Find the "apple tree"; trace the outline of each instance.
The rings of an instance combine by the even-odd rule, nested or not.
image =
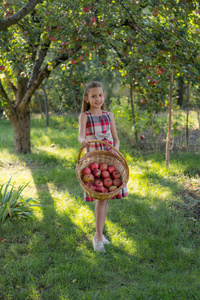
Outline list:
[[[78,34],[78,30],[75,20],[80,11],[76,9],[78,6],[76,2],[67,1],[60,1],[58,6],[57,0],[50,3],[44,1],[36,7],[31,14],[24,17],[21,21],[9,28],[1,34],[1,41],[2,45],[1,49],[0,68],[1,73],[0,90],[0,99],[4,109],[12,125],[14,132],[14,142],[15,152],[30,152],[30,114],[29,105],[33,95],[38,88],[42,83],[44,79],[48,78],[53,70],[63,62],[67,61],[68,69],[72,66],[75,55],[81,48],[81,43],[82,37]],[[20,10],[20,1],[11,7],[14,12]]]

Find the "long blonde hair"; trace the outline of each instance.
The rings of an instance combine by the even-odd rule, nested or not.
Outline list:
[[[102,86],[101,82],[96,81],[92,81],[90,82],[85,85],[85,89],[84,89],[82,105],[81,112],[82,113],[89,110],[90,106],[90,105],[87,101],[86,103],[86,99],[89,93],[90,89],[98,87],[101,87],[104,92],[103,84]],[[103,104],[101,108],[102,110],[106,110],[105,104]]]

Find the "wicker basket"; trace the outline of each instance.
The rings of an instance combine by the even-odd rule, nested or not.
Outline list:
[[[112,198],[116,196],[120,191],[127,183],[129,178],[129,168],[125,158],[124,157],[116,148],[106,142],[97,140],[92,140],[88,142],[91,143],[99,143],[104,144],[113,149],[114,149],[117,154],[114,154],[108,151],[104,150],[98,150],[86,153],[85,155],[81,157],[82,152],[85,147],[80,148],[77,161],[76,171],[76,175],[79,181],[82,188],[88,196],[98,200],[107,200]],[[90,165],[92,162],[103,163],[105,163],[109,165],[114,165],[115,169],[119,171],[121,175],[122,184],[120,187],[113,191],[108,193],[103,193],[97,192],[88,188],[83,182],[81,172],[82,174],[82,169]]]

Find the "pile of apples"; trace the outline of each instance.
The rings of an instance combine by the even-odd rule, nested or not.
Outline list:
[[[89,166],[82,169],[82,179],[85,184],[88,188],[101,193],[107,193],[111,192],[115,190],[122,185],[121,175],[119,171],[117,171],[113,165],[108,165],[105,163],[101,163],[99,164],[95,162],[94,162],[89,165]]]

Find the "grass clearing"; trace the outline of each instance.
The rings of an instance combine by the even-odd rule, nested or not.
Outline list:
[[[13,152],[13,136],[11,127],[8,121],[0,120],[0,184],[5,184],[12,175],[12,183],[17,186],[31,181],[22,194],[26,197],[37,197],[44,206],[35,210],[38,221],[29,220],[12,222],[8,221],[0,226],[0,299],[12,300],[31,299],[64,300],[89,299],[93,300],[140,299],[168,300],[173,299],[200,299],[200,286],[199,271],[200,265],[199,242],[199,222],[190,209],[185,209],[185,199],[182,194],[188,181],[194,190],[199,188],[198,175],[200,167],[200,160],[199,155],[189,152],[172,154],[170,158],[170,168],[166,170],[164,153],[146,155],[134,153],[121,136],[121,151],[125,156],[130,167],[129,195],[128,199],[110,201],[105,229],[105,236],[111,241],[111,245],[106,245],[106,254],[94,253],[92,245],[92,239],[95,231],[94,214],[94,203],[84,203],[83,194],[75,173],[76,161],[80,145],[77,140],[78,133],[77,120],[72,117],[51,117],[50,128],[45,128],[45,122],[41,119],[32,119],[31,130],[32,154],[18,155]],[[189,198],[191,206],[191,195],[187,194]]]

